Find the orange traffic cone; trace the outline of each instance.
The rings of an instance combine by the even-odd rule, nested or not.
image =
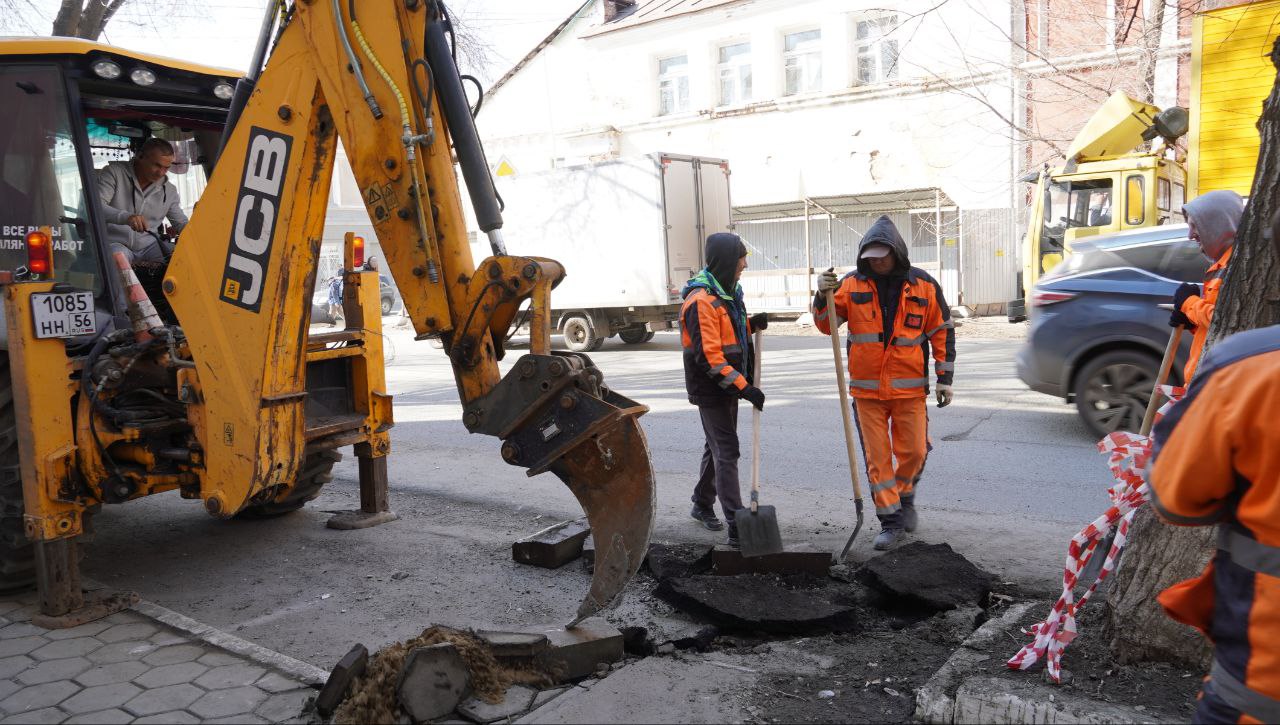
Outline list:
[[[125,288],[128,305],[128,312],[137,342],[147,342],[154,338],[150,331],[164,326],[147,294],[141,285],[126,255],[117,251],[114,257],[123,284]]]

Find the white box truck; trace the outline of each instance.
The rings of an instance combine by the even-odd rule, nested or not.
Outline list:
[[[547,257],[563,263],[568,275],[552,293],[552,324],[563,334],[568,349],[579,352],[597,350],[604,340],[616,334],[629,345],[651,340],[654,330],[676,327],[681,303],[680,292],[689,278],[703,267],[703,240],[712,233],[732,230],[728,162],[718,159],[653,152],[647,155],[496,178],[494,183],[505,204],[503,232],[509,254]],[[490,254],[484,235],[474,235],[473,250],[478,260]]]

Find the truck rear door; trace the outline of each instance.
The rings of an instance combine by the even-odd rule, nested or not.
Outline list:
[[[702,268],[702,240],[698,209],[699,203],[697,173],[693,159],[663,155],[660,160],[663,206],[666,229],[666,248],[668,279],[668,285],[672,302],[679,301],[679,293],[686,281]]]

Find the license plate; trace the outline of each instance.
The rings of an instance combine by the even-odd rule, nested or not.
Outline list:
[[[93,294],[89,291],[61,293],[41,293],[32,295],[33,322],[37,339],[74,337],[96,333],[96,319]]]

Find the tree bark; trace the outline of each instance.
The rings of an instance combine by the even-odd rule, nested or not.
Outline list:
[[[1154,596],[1170,584],[1198,575],[1214,551],[1214,529],[1177,527],[1162,524],[1147,506],[1136,516],[1130,542],[1115,576],[1107,607],[1113,651],[1121,661],[1172,660],[1193,665],[1207,664],[1208,642],[1192,629],[1166,619]],[[1237,234],[1235,247],[1213,317],[1207,348],[1232,333],[1280,323],[1280,281],[1275,250],[1262,234],[1279,205],[1274,190],[1280,187],[1280,74],[1262,105],[1258,126],[1261,144],[1252,189]],[[1271,61],[1280,73],[1280,38],[1271,52]]]
[[[77,31],[82,13],[81,0],[61,0],[58,12],[54,20],[51,35],[58,36],[77,37]]]

